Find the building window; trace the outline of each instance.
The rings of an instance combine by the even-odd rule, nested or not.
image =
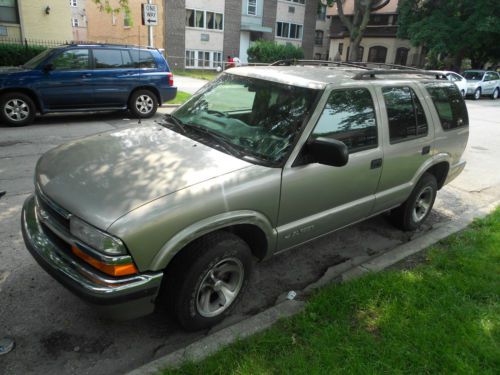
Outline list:
[[[210,69],[214,69],[223,65],[222,56],[223,56],[222,52],[208,51],[204,51],[186,50],[186,54],[185,67],[187,68]]]
[[[323,41],[324,33],[322,30],[316,30],[315,33],[315,45],[317,46],[321,46],[323,45]]]
[[[409,49],[401,47],[396,50],[395,64],[401,65],[405,65],[407,64],[407,60]]]
[[[223,30],[223,14],[207,11],[196,10],[190,9],[186,9],[186,26],[189,27],[214,30]]]
[[[386,63],[387,48],[382,46],[374,46],[369,49],[368,62],[382,63]]]
[[[78,6],[77,2],[79,1],[75,0],[70,0],[70,6],[72,7],[76,7]]]
[[[19,23],[19,18],[18,14],[17,1],[15,0],[0,0],[0,22],[13,23]]]
[[[79,27],[79,20],[76,18],[72,18],[72,26],[75,27]]]
[[[276,29],[276,36],[278,37],[296,39],[302,39],[303,30],[303,26],[301,25],[283,22],[277,22]]]
[[[342,55],[343,53],[343,48],[344,44],[343,43],[339,43],[338,50],[339,54]]]
[[[322,56],[321,53],[316,53],[314,57],[316,61],[317,60],[321,60]]]
[[[305,4],[305,0],[285,0],[287,1],[300,4]]]
[[[317,19],[317,20],[324,21],[326,17],[326,5],[321,4],[318,8]]]
[[[124,19],[124,27],[130,27],[132,24],[132,20],[130,14],[125,14]]]
[[[254,15],[254,17],[257,13],[257,0],[247,0],[247,14],[250,15]]]

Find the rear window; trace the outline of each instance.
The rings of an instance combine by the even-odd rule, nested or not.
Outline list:
[[[431,97],[435,107],[438,113],[443,130],[451,130],[460,127],[465,127],[469,125],[468,120],[468,115],[465,103],[460,93],[454,84],[444,83],[429,83],[424,84]]]
[[[132,59],[132,63],[135,68],[157,68],[156,63],[153,55],[150,51],[138,50],[130,50],[130,52]]]

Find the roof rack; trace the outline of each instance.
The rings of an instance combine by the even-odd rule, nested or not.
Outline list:
[[[329,66],[348,67],[366,69],[370,69],[363,66],[357,65],[357,63],[350,63],[340,62],[329,60],[315,60],[293,59],[288,59],[284,60],[279,60],[274,62],[269,65],[272,66],[280,66],[303,65],[308,65]]]
[[[353,78],[359,80],[361,79],[374,78],[379,75],[396,75],[407,74],[431,76],[437,79],[446,79],[445,74],[435,72],[422,70],[418,69],[394,69],[390,70],[376,69],[369,69],[371,70],[364,71],[356,74]]]
[[[76,46],[74,45],[91,46],[99,46],[120,47],[131,48],[150,49],[156,49],[158,48],[148,46],[130,45],[125,44],[107,43],[86,42],[78,41],[72,41],[72,42],[65,44],[67,45],[71,45]]]
[[[410,70],[421,70],[418,68],[395,64],[384,63],[370,62],[348,62],[351,64],[359,65],[363,67],[369,68],[370,66],[374,66],[378,68],[387,67],[391,69]]]

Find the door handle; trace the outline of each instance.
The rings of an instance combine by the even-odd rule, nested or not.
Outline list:
[[[430,146],[426,146],[422,148],[421,154],[424,155],[429,154],[430,150]]]
[[[382,160],[380,157],[379,159],[375,159],[371,161],[371,165],[370,168],[373,169],[380,168],[382,165]]]
[[[82,74],[82,78],[88,78],[92,76],[92,74],[88,73],[84,73],[86,74]]]

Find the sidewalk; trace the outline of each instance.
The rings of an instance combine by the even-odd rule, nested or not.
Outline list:
[[[177,86],[178,90],[192,94],[193,94],[197,91],[209,81],[184,76],[174,75],[174,85]]]

